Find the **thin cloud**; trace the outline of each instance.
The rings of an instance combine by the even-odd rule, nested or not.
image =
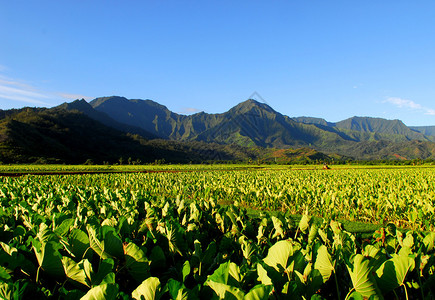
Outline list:
[[[23,82],[19,80],[13,79],[0,74],[0,99],[4,99],[10,102],[10,101],[23,102],[28,104],[49,106],[57,102],[61,102],[58,100],[63,100],[65,101],[79,99],[92,99],[84,95],[78,94],[73,94],[61,92],[48,92],[40,90],[33,86]],[[2,71],[2,67],[0,64],[0,71]]]
[[[195,113],[200,112],[200,110],[195,108],[192,108],[188,107],[190,108],[185,108],[179,113],[184,114],[191,114]]]
[[[58,95],[62,98],[70,100],[82,99],[89,100],[93,98],[84,95],[78,94],[62,93],[58,93]]]
[[[0,79],[0,98],[16,101],[29,103],[32,104],[39,104],[44,105],[49,104],[41,99],[49,99],[47,96],[37,92],[32,88],[14,81]]]
[[[422,105],[415,102],[411,100],[399,98],[397,97],[388,97],[384,102],[392,104],[400,108],[407,108],[409,109],[421,111],[428,115],[435,115],[435,109],[430,108],[422,106]]]

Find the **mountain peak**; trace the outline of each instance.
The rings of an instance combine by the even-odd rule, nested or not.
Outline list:
[[[95,108],[102,105],[106,103],[112,103],[122,104],[128,102],[128,99],[124,97],[118,96],[107,96],[105,97],[100,97],[95,99],[90,102],[90,105],[94,108]]]
[[[245,113],[249,111],[255,110],[259,110],[276,113],[268,104],[259,102],[253,99],[249,99],[244,101],[233,107],[230,111],[236,113]]]

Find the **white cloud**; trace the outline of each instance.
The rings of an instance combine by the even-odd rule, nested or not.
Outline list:
[[[178,113],[185,114],[191,114],[196,113],[201,111],[199,109],[188,107],[190,108],[182,108],[184,109],[180,112]]]
[[[400,108],[407,108],[409,109],[421,111],[428,115],[435,115],[435,109],[430,108],[422,106],[422,105],[415,102],[411,100],[399,98],[397,97],[388,97],[384,102],[392,104]]]
[[[0,74],[0,98],[8,101],[23,102],[28,104],[48,106],[58,103],[62,101],[68,101],[78,99],[90,99],[92,98],[83,95],[77,94],[73,94],[61,92],[49,92],[41,90],[20,80],[13,79]],[[5,70],[1,64],[0,66],[0,71]],[[6,105],[9,107],[14,105]]]
[[[89,100],[93,98],[83,95],[79,94],[61,93],[57,93],[59,97],[69,100],[73,100],[82,99]]]
[[[49,99],[47,96],[37,92],[34,88],[21,83],[15,81],[7,80],[0,78],[0,98],[16,101],[29,103],[33,104],[37,104],[46,105],[47,103],[41,99]]]

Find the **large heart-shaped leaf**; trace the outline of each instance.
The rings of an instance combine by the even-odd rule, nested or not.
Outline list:
[[[39,248],[34,245],[34,251],[40,267],[48,274],[55,277],[61,277],[65,276],[65,274],[61,259],[62,258],[58,250],[62,248],[61,244],[52,241],[45,243],[41,244]]]
[[[207,285],[214,290],[214,292],[218,295],[219,299],[232,299],[243,300],[245,295],[243,291],[236,287],[232,286],[222,283],[211,281],[207,281]]]
[[[79,259],[83,258],[84,255],[86,251],[90,246],[88,235],[86,233],[79,229],[73,229],[70,234],[69,237],[69,241],[71,248],[71,250],[75,257],[79,258]]]
[[[76,263],[75,261],[68,257],[62,257],[62,262],[66,276],[66,277],[74,282],[76,282],[84,285],[88,287],[90,287],[90,283],[88,278],[84,269],[84,261],[79,262],[81,263]]]
[[[294,253],[294,248],[291,242],[287,240],[283,240],[276,243],[271,247],[269,249],[268,254],[264,260],[264,261],[268,266],[272,267],[279,272],[283,272],[287,267],[288,260]]]
[[[325,245],[321,245],[318,249],[317,251],[317,255],[316,260],[314,266],[315,269],[319,270],[323,278],[323,283],[326,283],[329,279],[331,275],[334,270],[334,266],[332,265],[331,258],[330,254],[329,254],[326,246]]]
[[[118,291],[118,286],[115,284],[103,284],[95,287],[89,290],[81,299],[82,300],[107,300],[116,299],[116,298]]]
[[[103,226],[101,229],[103,237],[104,249],[104,251],[110,255],[111,256],[119,258],[122,258],[124,254],[123,249],[122,241],[121,240],[117,234],[114,228],[109,226]]]
[[[415,265],[415,261],[412,257],[405,255],[401,255],[393,254],[392,258],[384,262],[379,268],[376,272],[379,279],[379,285],[383,292],[388,292],[404,284],[407,274],[414,269]]]
[[[97,234],[95,228],[89,225],[88,224],[87,229],[89,237],[89,241],[91,249],[95,251],[95,253],[103,259],[109,258],[110,256],[109,254],[105,252],[104,243],[97,238]]]
[[[271,285],[265,285],[261,284],[261,285],[254,286],[245,296],[244,299],[247,300],[257,300],[268,299],[269,295],[272,291],[273,290],[273,286]]]
[[[154,277],[150,277],[142,282],[132,293],[132,295],[133,299],[142,300],[142,299],[147,300],[156,300],[160,298],[160,282],[158,278]]]
[[[125,262],[127,269],[134,279],[140,282],[144,280],[149,277],[150,262],[146,257],[144,252],[134,243],[129,243],[124,248],[125,258]]]
[[[376,284],[376,280],[371,273],[373,267],[371,266],[370,261],[360,254],[356,254],[353,258],[353,263],[351,267],[347,266],[352,282],[354,289],[365,298],[369,298],[372,296],[376,299],[382,299],[382,295],[379,290]]]

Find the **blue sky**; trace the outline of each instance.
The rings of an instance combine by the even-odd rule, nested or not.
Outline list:
[[[179,113],[192,113],[198,111],[213,113],[223,112],[257,92],[274,109],[290,117],[303,116],[322,117],[332,122],[355,116],[368,116],[402,120],[408,125],[435,125],[435,1],[224,1],[119,1],[88,1],[0,0],[0,109],[6,109],[27,106],[53,106],[79,98],[90,100],[100,96],[119,95],[129,98],[152,99]]]

